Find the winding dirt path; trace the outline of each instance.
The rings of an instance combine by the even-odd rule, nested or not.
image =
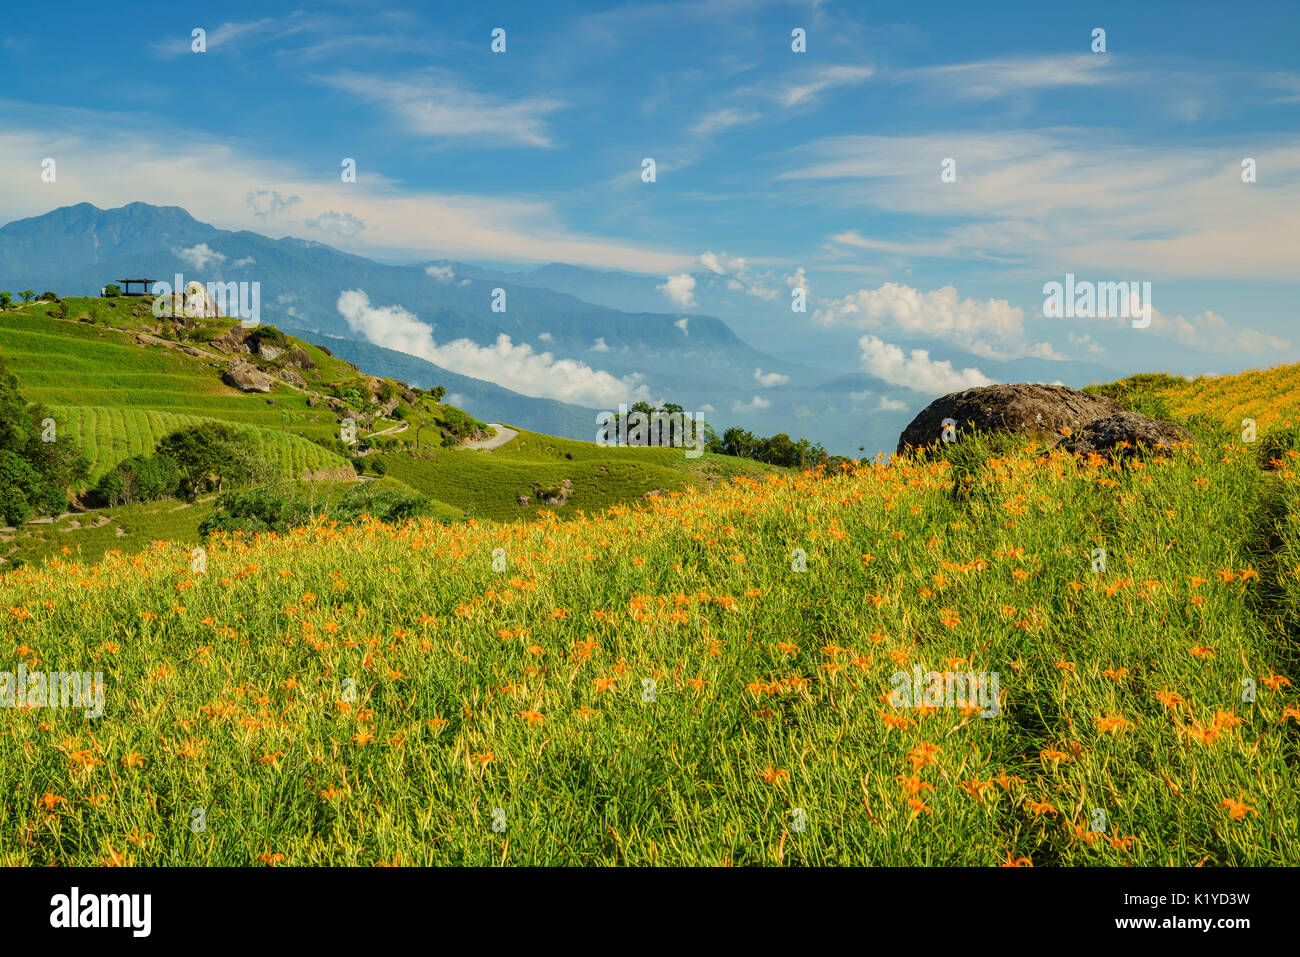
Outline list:
[[[492,438],[467,443],[459,447],[463,450],[469,449],[492,450],[502,446],[518,436],[519,432],[498,423],[488,423],[489,427],[496,430],[496,434]]]

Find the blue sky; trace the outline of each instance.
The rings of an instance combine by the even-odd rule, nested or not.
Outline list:
[[[839,372],[868,365],[906,376],[917,369],[873,343],[924,341],[978,356],[1088,359],[1125,370],[1228,371],[1300,358],[1296,311],[1300,257],[1300,13],[1295,3],[1195,4],[760,3],[685,0],[677,3],[357,4],[134,4],[130,10],[67,2],[11,10],[0,50],[0,219],[7,221],[76,202],[176,204],[221,227],[300,236],[389,261],[441,258],[520,266],[553,261],[660,276],[664,311],[697,311],[708,281],[731,298],[723,317],[759,347],[815,358]],[[1044,320],[1042,285],[1070,273],[1098,281],[1151,281],[1156,322],[1140,332],[1117,320]],[[798,284],[811,296],[807,314],[791,314],[789,293]],[[57,158],[58,182],[39,182],[41,158]],[[342,158],[357,160],[357,183],[340,181]],[[1257,182],[1241,183],[1242,158],[1257,160]],[[192,28],[206,29],[207,52],[191,53]],[[642,158],[655,158],[657,182],[641,182]],[[956,159],[957,182],[940,182],[943,159]],[[491,52],[491,30],[506,30],[506,53]],[[791,51],[792,29],[806,30],[807,52]],[[1092,52],[1095,27],[1105,29],[1107,53]]]

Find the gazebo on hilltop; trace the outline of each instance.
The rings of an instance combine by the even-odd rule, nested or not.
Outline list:
[[[156,281],[149,279],[118,279],[123,296],[146,296],[150,295],[150,290]],[[142,285],[144,290],[137,292],[131,292],[131,285]]]

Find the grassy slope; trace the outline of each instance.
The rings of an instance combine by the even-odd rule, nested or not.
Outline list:
[[[476,518],[500,521],[535,518],[547,511],[569,516],[581,511],[589,513],[644,496],[646,492],[657,489],[669,491],[739,475],[760,475],[775,471],[762,463],[708,454],[688,460],[682,449],[613,448],[524,431],[516,438],[496,450],[439,449],[431,460],[402,455],[384,455],[388,473],[426,494],[454,504]],[[565,507],[539,508],[533,485],[556,488],[567,478],[572,481],[572,493]],[[516,503],[520,495],[533,495],[533,504],[525,508]]]
[[[306,395],[278,385],[269,396],[244,394],[222,383],[216,370],[186,354],[136,344],[130,336],[115,329],[57,320],[33,313],[0,313],[0,353],[29,399],[49,405],[56,411],[56,423],[73,429],[93,463],[92,478],[127,456],[151,447],[171,422],[207,418],[229,421],[267,431],[262,441],[284,449],[286,464],[301,462],[316,467],[344,468],[347,462],[305,438],[335,436],[334,414],[322,407],[308,408]],[[117,411],[118,422],[101,413]],[[104,425],[87,427],[98,418]]]
[[[1265,475],[1240,441],[1129,469],[1019,452],[984,462],[957,498],[947,463],[863,466],[829,480],[778,475],[560,523],[307,529],[282,539],[213,541],[206,575],[192,575],[185,553],[165,547],[88,568],[61,565],[0,575],[0,621],[31,667],[104,671],[108,704],[93,727],[75,712],[0,709],[0,834],[0,864],[85,864],[114,859],[139,864],[339,863],[994,864],[1021,857],[1037,865],[1300,864],[1300,713],[1296,586],[1300,571],[1300,480],[1288,468]],[[999,673],[1002,709],[987,721],[954,708],[893,710],[882,701],[895,671],[916,666]],[[192,807],[206,807],[208,832],[196,838],[187,825]],[[791,569],[793,549],[807,552],[806,572]],[[491,831],[494,808],[505,811],[506,832]],[[1106,549],[1106,570],[1093,571],[1094,548]],[[491,570],[495,549],[508,557],[504,573]],[[789,829],[796,808],[806,816],[806,831]]]
[[[60,428],[70,429],[92,460],[92,480],[125,457],[152,449],[157,440],[178,425],[208,417],[256,428],[258,444],[281,464],[285,477],[299,477],[304,470],[345,468],[347,461],[308,439],[337,437],[336,415],[324,403],[310,408],[307,395],[280,383],[269,396],[244,394],[224,384],[210,361],[158,345],[142,346],[133,335],[160,331],[145,299],[68,299],[68,321],[52,317],[53,304],[34,303],[0,315],[0,353],[30,399],[48,404]],[[400,450],[383,455],[390,476],[434,498],[439,520],[536,518],[544,509],[518,507],[518,496],[532,493],[532,482],[556,487],[567,477],[575,485],[569,506],[552,510],[564,514],[595,510],[640,497],[652,489],[669,490],[731,476],[775,471],[762,464],[709,455],[688,461],[681,450],[601,449],[597,445],[525,432],[503,448],[487,452],[437,448],[438,428],[425,428],[421,440],[433,443],[433,458],[417,458]],[[114,540],[106,531],[68,528],[72,521],[27,527],[0,545],[2,556],[30,562],[71,546],[86,561],[115,546],[133,552],[159,537],[192,544],[209,506],[196,519],[165,528],[166,509],[112,510]],[[317,365],[304,373],[310,389],[323,392],[333,383],[369,378],[316,346],[295,340]],[[203,340],[230,329],[233,319],[201,320],[192,344],[209,351]],[[407,442],[416,435],[413,426],[393,438]],[[99,319],[93,324],[77,321],[94,311]],[[380,421],[375,428],[394,426],[396,421]]]
[[[1240,430],[1244,419],[1254,419],[1258,434],[1277,429],[1294,430],[1300,425],[1300,363],[1250,370],[1234,375],[1197,377],[1191,380],[1160,374],[1143,374],[1089,389],[1111,395],[1128,405],[1153,404],[1152,413],[1159,413],[1162,404],[1174,418],[1186,419],[1199,417],[1221,423],[1235,430]]]

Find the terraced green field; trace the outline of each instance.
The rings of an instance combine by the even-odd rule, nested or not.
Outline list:
[[[212,418],[148,409],[52,405],[48,407],[59,429],[69,431],[91,460],[91,482],[127,457],[152,452],[159,440],[176,429],[199,424]],[[244,431],[250,435],[259,458],[267,462],[277,464],[279,477],[287,479],[301,478],[305,472],[348,470],[352,466],[341,456],[296,434],[249,426]]]
[[[219,372],[206,362],[183,353],[158,346],[140,346],[128,333],[105,327],[53,319],[36,312],[0,314],[0,353],[30,399],[49,405],[145,409],[194,416],[204,416],[277,431],[291,431],[309,438],[338,436],[334,413],[324,406],[309,408],[307,395],[278,383],[269,395],[244,394],[222,383]]]

